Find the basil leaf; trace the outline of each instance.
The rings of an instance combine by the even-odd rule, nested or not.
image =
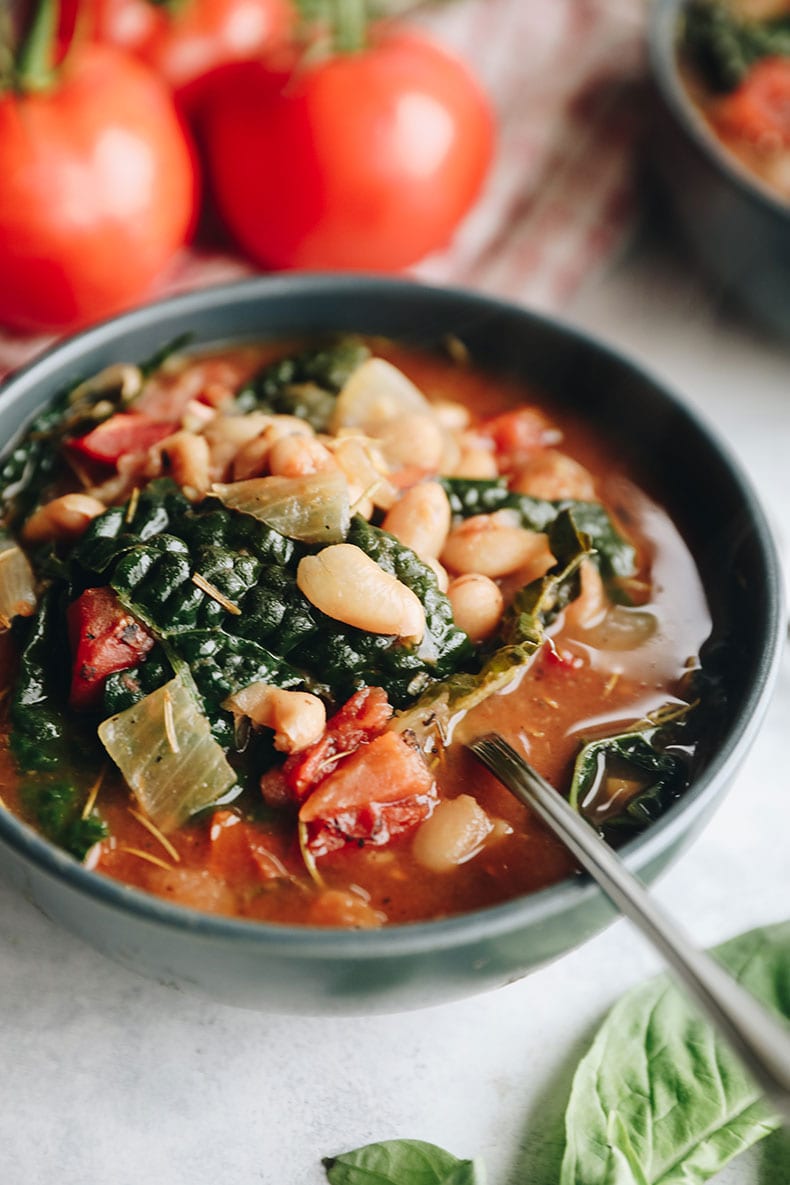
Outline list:
[[[485,1185],[485,1173],[479,1161],[461,1160],[435,1145],[417,1140],[401,1139],[372,1144],[335,1157],[325,1158],[323,1162],[330,1185]]]
[[[661,976],[626,993],[609,1014],[576,1071],[566,1115],[566,1145],[559,1185],[698,1185],[709,1180],[735,1156],[779,1126],[752,1080],[725,1042],[719,1039],[667,976]],[[779,1014],[790,1017],[790,921],[744,933],[715,949],[715,954],[741,984]]]

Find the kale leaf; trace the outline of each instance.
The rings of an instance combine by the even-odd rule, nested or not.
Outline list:
[[[504,617],[492,650],[481,669],[476,672],[459,672],[428,688],[414,705],[400,713],[395,725],[399,731],[412,733],[423,749],[430,750],[445,737],[452,721],[492,695],[504,690],[537,653],[546,639],[545,627],[556,617],[557,612],[579,594],[579,570],[582,560],[590,554],[590,540],[577,531],[570,513],[563,510],[548,529],[549,542],[557,561],[550,571],[519,591]]]
[[[66,693],[60,673],[68,669],[68,659],[63,646],[65,633],[58,591],[51,587],[41,598],[35,616],[24,622],[16,621],[21,643],[19,669],[10,702],[11,748],[19,767],[27,771],[55,769],[66,760],[68,749],[68,729],[62,707]]]
[[[684,18],[683,45],[712,90],[724,92],[732,91],[739,85],[756,62],[765,56],[790,56],[790,16],[764,21],[758,21],[739,18],[730,5],[714,0],[695,0],[686,7]]]
[[[331,419],[337,395],[355,369],[370,356],[369,348],[353,338],[344,338],[320,349],[309,349],[268,364],[238,394],[236,404],[240,411],[260,410],[276,414],[290,414],[306,420],[317,431],[326,431]]]
[[[427,629],[419,646],[407,646],[388,636],[372,634],[341,623],[313,609],[318,630],[290,656],[293,662],[325,680],[337,698],[345,699],[363,684],[383,686],[395,708],[405,706],[437,679],[442,679],[474,660],[474,650],[468,636],[455,625],[449,601],[439,589],[435,574],[415,553],[384,531],[356,515],[351,524],[347,541],[360,548],[384,570],[412,589],[423,603]]]
[[[641,830],[663,814],[670,802],[681,794],[687,784],[690,743],[685,735],[692,712],[688,705],[672,705],[623,733],[590,741],[582,747],[576,758],[569,795],[570,804],[596,825],[600,819],[601,829],[608,835],[614,832],[631,832]]]
[[[58,479],[70,472],[63,454],[63,444],[66,439],[94,427],[122,408],[128,407],[139,394],[146,381],[159,369],[163,362],[185,345],[192,337],[186,334],[163,346],[150,358],[139,365],[141,384],[132,399],[125,398],[121,367],[112,367],[96,376],[70,384],[59,393],[52,402],[29,423],[0,468],[0,522],[13,528],[23,521],[39,503],[47,500],[49,492]]]
[[[296,567],[305,550],[253,517],[225,508],[211,498],[194,508],[168,479],[150,484],[133,506],[113,508],[96,518],[71,555],[71,595],[92,583],[110,584],[126,607],[147,626],[164,645],[168,662],[156,674],[156,687],[181,663],[190,667],[218,740],[229,743],[231,719],[219,706],[235,689],[260,679],[286,687],[300,686],[319,691],[338,704],[362,684],[382,685],[398,707],[411,701],[423,688],[473,660],[473,649],[467,636],[455,626],[449,601],[439,590],[434,573],[413,553],[386,533],[356,517],[347,538],[416,592],[425,607],[427,632],[419,647],[408,647],[392,637],[368,634],[323,615],[303,595],[296,584]],[[132,672],[109,679],[105,707],[127,706],[152,686],[146,661]]]
[[[85,797],[85,789],[73,781],[38,776],[35,781],[24,781],[21,787],[21,796],[26,812],[34,819],[42,833],[49,839],[81,861],[92,846],[108,834],[107,825],[95,813],[82,817],[82,808]]]
[[[636,553],[632,544],[618,531],[606,509],[599,503],[566,499],[551,501],[509,491],[506,479],[441,478],[441,483],[447,493],[453,515],[462,518],[508,509],[517,512],[523,526],[531,530],[545,532],[563,511],[571,511],[577,529],[590,537],[602,575],[609,584],[619,579],[631,577],[636,573]]]

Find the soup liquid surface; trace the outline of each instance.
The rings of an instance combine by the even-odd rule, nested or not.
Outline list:
[[[174,851],[168,852],[148,829],[119,773],[106,772],[96,805],[112,836],[88,854],[95,871],[190,907],[274,922],[344,925],[399,923],[445,916],[486,906],[551,885],[575,871],[564,847],[465,750],[460,741],[496,729],[520,749],[550,782],[567,792],[574,758],[584,740],[614,734],[665,704],[684,699],[687,678],[710,631],[710,619],[699,577],[687,548],[669,517],[638,487],[615,451],[578,421],[559,415],[548,405],[546,415],[563,430],[562,450],[583,464],[595,478],[596,495],[637,548],[640,568],[635,583],[644,602],[603,627],[581,628],[566,611],[550,630],[559,659],[544,649],[514,686],[482,703],[464,718],[435,768],[440,797],[475,796],[495,826],[476,854],[445,871],[431,871],[414,858],[415,832],[407,832],[384,846],[350,844],[317,860],[322,889],[309,877],[299,849],[292,815],[280,822],[249,791],[231,807],[258,819],[278,874],[265,876],[244,862],[234,874],[216,875],[211,866],[210,811],[167,837]],[[430,399],[463,402],[479,419],[537,400],[531,391],[430,356],[376,343],[376,353],[385,353]],[[0,792],[8,810],[25,813],[9,748],[6,710],[0,738]],[[255,369],[267,351],[247,350],[220,355],[244,373]],[[5,672],[13,670],[14,658],[8,634],[0,638],[0,662]],[[629,613],[655,625],[640,638]]]

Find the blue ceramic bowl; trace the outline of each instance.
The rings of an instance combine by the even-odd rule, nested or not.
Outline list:
[[[680,77],[677,47],[685,0],[656,0],[650,7],[648,38],[651,71],[656,100],[655,117],[647,150],[648,165],[682,238],[722,296],[749,311],[757,321],[784,336],[790,335],[790,206],[751,173],[718,141],[692,102]]]
[[[779,567],[764,516],[739,468],[691,412],[623,358],[574,331],[510,305],[469,293],[428,288],[380,278],[292,276],[258,280],[183,296],[127,314],[65,342],[11,378],[0,395],[0,439],[7,440],[64,386],[117,360],[135,360],[150,354],[164,341],[190,330],[199,344],[344,330],[384,335],[424,347],[452,333],[461,337],[481,365],[519,376],[591,421],[597,431],[617,436],[621,448],[641,466],[646,485],[660,496],[681,526],[702,570],[721,644],[708,658],[720,668],[729,696],[720,738],[685,794],[657,824],[623,848],[628,865],[649,882],[705,822],[721,798],[755,736],[777,668],[782,621]],[[189,987],[231,1004],[273,1011],[331,1014],[405,1010],[457,998],[500,986],[565,953],[603,927],[614,915],[601,894],[586,878],[577,877],[530,896],[462,916],[374,931],[341,931],[265,924],[197,914],[90,872],[12,816],[0,810],[0,868],[46,914],[125,966],[158,980]]]

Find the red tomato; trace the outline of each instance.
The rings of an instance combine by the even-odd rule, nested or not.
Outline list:
[[[69,440],[69,447],[91,460],[115,466],[120,458],[126,455],[145,452],[178,429],[178,424],[155,420],[143,413],[116,413],[83,436]]]
[[[716,112],[716,122],[723,130],[767,149],[777,149],[790,145],[790,58],[766,58],[755,64],[737,90],[719,103]]]
[[[141,300],[188,235],[195,220],[197,184],[193,152],[165,86],[145,66],[110,46],[74,46],[58,82],[48,92],[24,94],[8,92],[0,96],[0,323],[31,330],[65,330],[114,313]]]
[[[285,268],[397,269],[409,265],[445,243],[478,194],[492,155],[493,118],[486,98],[463,64],[417,34],[396,30],[375,34],[370,48],[278,73],[264,64],[251,64],[228,75],[213,96],[204,127],[212,183],[224,220],[250,255],[263,265]]]
[[[68,607],[68,629],[73,661],[72,678],[69,701],[77,709],[89,710],[98,706],[107,676],[113,673],[134,667],[154,646],[154,640],[141,624],[123,608],[111,588],[89,588]]]
[[[92,0],[94,35],[99,39],[132,51],[157,70],[177,94],[180,102],[190,111],[202,100],[207,76],[229,63],[256,58],[287,41],[294,24],[294,10],[289,0],[186,0],[171,8],[144,0]]]
[[[270,805],[283,805],[301,801],[334,769],[337,760],[353,752],[383,731],[392,715],[392,708],[388,701],[386,692],[381,687],[364,687],[354,693],[327,722],[325,732],[319,740],[305,749],[289,756],[283,766],[274,769],[263,775],[260,785],[265,799]]]
[[[560,434],[548,421],[542,412],[537,408],[526,406],[499,415],[482,423],[476,430],[478,434],[490,439],[497,455],[500,471],[511,469],[523,463],[538,452],[557,442]]]
[[[315,855],[323,855],[348,843],[382,845],[415,826],[429,816],[435,802],[435,788],[433,778],[421,754],[395,732],[385,732],[358,749],[322,781],[300,808],[298,820],[308,828],[308,846]]]

